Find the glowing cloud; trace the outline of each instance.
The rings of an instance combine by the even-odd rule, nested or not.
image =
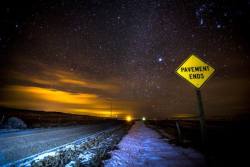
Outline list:
[[[39,64],[35,67],[38,69],[35,74],[31,72],[28,74],[24,72],[20,72],[16,70],[10,71],[10,76],[17,84],[9,84],[4,87],[0,88],[0,92],[5,96],[0,97],[0,106],[22,109],[49,111],[55,111],[76,114],[91,115],[105,117],[125,117],[123,116],[131,113],[131,109],[128,105],[127,101],[123,99],[116,99],[117,94],[120,94],[120,86],[115,80],[109,79],[109,81],[104,79],[100,81],[92,79],[88,79],[76,73],[65,71],[56,67],[51,68],[48,66],[43,64]],[[111,102],[112,104],[112,110],[111,107]]]
[[[29,82],[32,84],[37,84],[45,86],[57,86],[66,87],[83,88],[99,90],[103,91],[107,91],[112,93],[116,93],[119,92],[119,86],[115,83],[111,81],[107,82],[103,81],[95,81],[88,79],[85,78],[72,72],[67,72],[62,70],[54,69],[43,69],[44,67],[41,70],[41,71],[39,75],[32,75],[32,74],[27,77],[27,74],[25,74],[17,72],[12,72],[12,76],[16,79],[22,81]]]
[[[49,101],[52,101],[62,103],[82,104],[87,104],[96,102],[97,98],[97,95],[93,94],[89,94],[81,93],[80,94],[76,93],[71,93],[69,92],[52,89],[42,88],[30,86],[10,86],[6,88],[7,91],[12,92],[17,92],[27,96],[29,94],[38,99]]]

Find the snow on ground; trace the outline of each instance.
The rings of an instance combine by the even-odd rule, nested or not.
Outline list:
[[[51,156],[52,157],[56,155],[57,154],[59,153],[57,152],[47,152],[49,153],[45,153],[40,155],[33,159],[36,161],[38,161],[44,159],[46,157]]]
[[[104,165],[107,167],[115,167],[119,166],[126,167],[141,167],[139,166],[148,167],[200,167],[205,166],[205,161],[203,156],[194,150],[189,148],[189,149],[184,148],[175,146],[168,143],[162,139],[158,133],[151,129],[146,127],[142,122],[136,122],[132,127],[128,133],[122,140],[118,145],[119,149],[111,152],[111,159],[104,161]]]
[[[126,129],[120,125],[116,125],[118,126],[111,127],[107,129],[99,131],[93,134],[88,135],[69,143],[47,150],[30,156],[7,164],[0,164],[0,166],[10,167],[15,166],[29,167],[34,166],[64,166],[68,167],[83,166],[97,166],[101,161],[102,156],[104,156],[106,152],[112,148],[120,139],[126,131]],[[0,153],[0,160],[3,159]]]

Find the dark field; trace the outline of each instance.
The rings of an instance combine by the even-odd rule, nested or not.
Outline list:
[[[98,117],[83,115],[76,115],[68,114],[57,112],[46,112],[40,111],[24,110],[5,108],[0,108],[0,126],[6,122],[8,118],[13,117],[17,117],[23,120],[27,126],[29,128],[50,127],[63,126],[76,125],[95,124],[109,122],[111,121],[111,119],[109,119]],[[118,122],[120,121],[114,120],[112,120],[114,122]]]
[[[200,132],[199,121],[189,120],[178,120],[180,126],[181,132],[181,139],[178,135],[176,124],[176,120],[151,121],[147,121],[147,124],[154,125],[154,128],[162,130],[169,134],[173,137],[171,141],[176,144],[181,145],[184,147],[192,147],[204,153],[205,154],[208,166],[218,166],[222,167],[227,166],[249,166],[250,162],[249,156],[250,128],[250,121],[246,119],[244,120],[239,120],[235,121],[231,120],[207,120],[206,123],[206,141],[205,145],[202,145]]]

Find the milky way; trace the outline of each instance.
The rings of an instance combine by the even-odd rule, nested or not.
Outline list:
[[[60,111],[81,114],[91,114],[105,116],[109,116],[110,104],[112,102],[115,115],[123,117],[129,114],[135,117],[147,116],[153,118],[164,118],[181,114],[195,114],[195,103],[194,89],[182,80],[175,74],[175,70],[188,55],[193,54],[198,55],[216,68],[216,74],[204,87],[203,94],[208,116],[216,116],[243,113],[249,109],[249,101],[247,95],[249,91],[249,37],[248,33],[250,20],[249,13],[250,1],[235,2],[163,0],[120,0],[116,1],[104,0],[84,1],[76,0],[72,1],[56,0],[23,2],[11,1],[1,2],[0,52],[1,56],[1,106],[19,108],[52,111]]]

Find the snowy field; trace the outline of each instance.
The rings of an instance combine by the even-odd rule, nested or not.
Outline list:
[[[104,165],[107,167],[114,167],[118,166],[127,167],[136,167],[138,166],[151,167],[201,167],[205,166],[205,161],[203,156],[199,153],[192,149],[188,148],[184,148],[169,144],[166,140],[161,139],[160,135],[152,129],[148,128],[141,122],[136,122],[132,127],[129,132],[122,140],[118,145],[119,149],[111,152],[111,159],[104,161]]]

